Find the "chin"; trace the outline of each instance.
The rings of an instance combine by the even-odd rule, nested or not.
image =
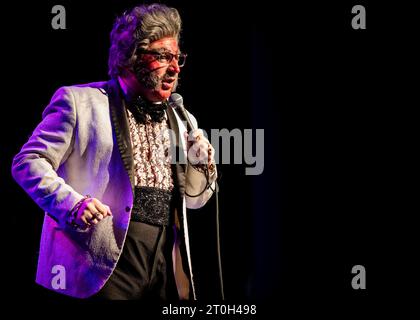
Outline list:
[[[158,101],[163,101],[169,98],[172,93],[172,90],[160,90],[156,92],[154,96],[155,96],[156,99],[158,99]]]

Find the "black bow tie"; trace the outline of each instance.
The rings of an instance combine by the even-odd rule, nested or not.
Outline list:
[[[165,118],[165,111],[167,107],[166,101],[159,104],[154,104],[146,101],[140,97],[135,97],[137,98],[131,100],[127,102],[127,106],[135,118],[138,123],[145,124],[147,121],[147,115],[151,116],[150,117],[150,121],[155,122],[162,122]]]

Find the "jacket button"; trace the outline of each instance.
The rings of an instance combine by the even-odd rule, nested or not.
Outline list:
[[[126,212],[129,212],[130,211],[130,207],[128,205],[125,209]]]

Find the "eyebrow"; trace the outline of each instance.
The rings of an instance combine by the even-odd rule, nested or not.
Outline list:
[[[154,49],[149,49],[148,51],[156,52],[161,53],[166,53],[177,54],[177,53],[174,53],[169,50],[170,49],[162,48],[158,48]],[[182,52],[178,49],[179,53],[178,51],[178,55],[180,53]]]

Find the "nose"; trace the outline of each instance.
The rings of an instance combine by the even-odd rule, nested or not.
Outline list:
[[[177,74],[180,73],[181,70],[179,66],[178,61],[176,58],[173,58],[169,65],[169,69],[173,72]]]

